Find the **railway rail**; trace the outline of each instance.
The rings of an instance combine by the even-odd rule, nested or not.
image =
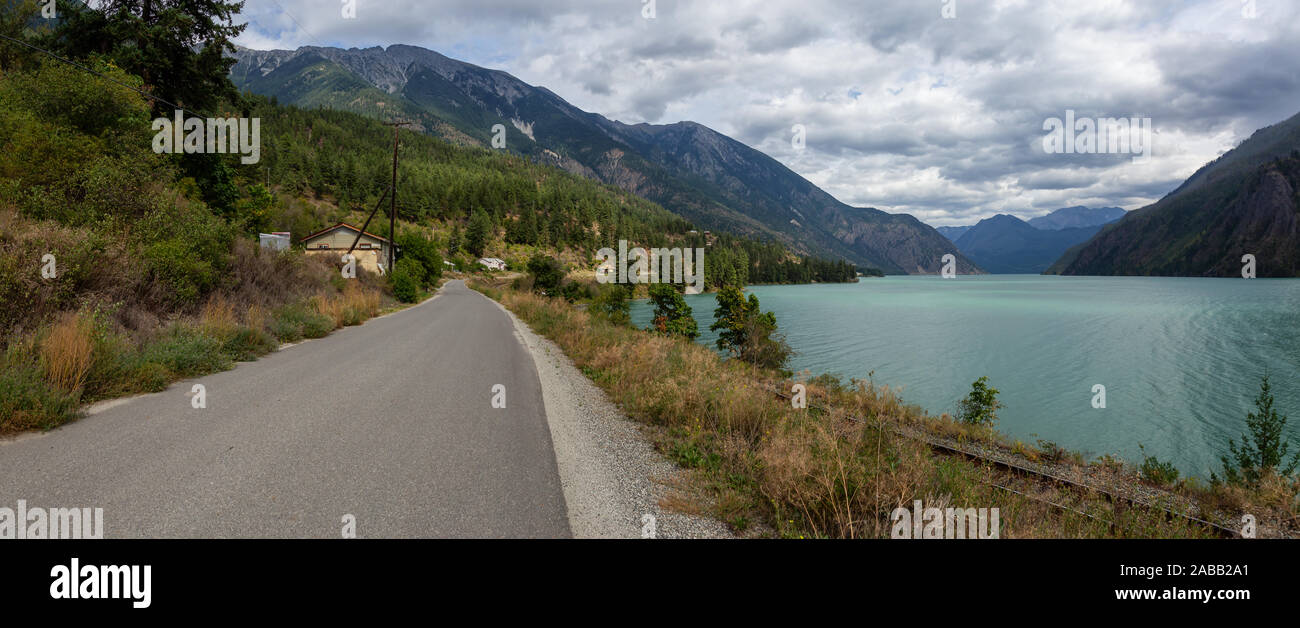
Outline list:
[[[1058,485],[1076,491],[1088,492],[1103,495],[1114,504],[1122,502],[1128,505],[1163,512],[1168,519],[1178,518],[1200,526],[1223,538],[1240,538],[1240,532],[1232,528],[1140,499],[1029,467],[964,449],[894,426],[889,427],[900,436],[921,442],[944,455],[957,456],[981,463],[991,465],[1010,473],[1036,481]],[[1014,489],[994,482],[986,482],[989,486],[1102,522],[1116,529],[1117,523],[1086,512]],[[790,401],[794,397],[774,386],[768,385],[767,389],[775,395]],[[807,407],[829,412],[827,407],[809,403]],[[848,420],[864,423],[863,419],[846,415]]]

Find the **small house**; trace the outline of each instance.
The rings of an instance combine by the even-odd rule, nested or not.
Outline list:
[[[308,235],[302,241],[307,254],[332,256],[334,260],[339,260],[356,241],[356,245],[352,252],[358,267],[377,273],[384,273],[388,264],[389,248],[393,245],[388,239],[362,230],[346,223],[341,223]]]
[[[498,258],[481,258],[477,260],[479,264],[491,270],[506,270],[507,266],[506,262]]]

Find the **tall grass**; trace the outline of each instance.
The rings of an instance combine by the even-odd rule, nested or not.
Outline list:
[[[94,346],[92,323],[83,313],[65,313],[56,324],[52,326],[40,343],[41,362],[47,379],[51,384],[69,392],[80,391],[92,365]]]
[[[279,343],[324,336],[339,327],[359,324],[381,312],[383,294],[370,287],[349,283],[339,292],[301,299],[268,310],[258,303],[244,306],[242,318],[234,302],[221,293],[209,298],[194,317],[180,318],[156,328],[132,334],[113,322],[109,312],[96,307],[66,313],[36,333],[11,339],[0,359],[0,434],[32,429],[49,429],[76,418],[81,403],[122,395],[163,390],[170,382],[232,368],[234,362],[252,360],[275,350]]]
[[[1078,536],[1201,536],[1206,532],[1148,511],[1114,513],[1105,498],[1074,499],[1074,509],[1116,522],[1113,526],[1088,516],[999,489],[994,485],[1009,481],[994,470],[965,460],[936,455],[927,445],[899,434],[898,426],[928,418],[916,407],[905,405],[893,391],[866,382],[807,382],[809,395],[836,401],[825,409],[798,409],[774,396],[764,385],[777,376],[735,360],[725,360],[705,346],[612,324],[556,299],[509,291],[494,294],[538,333],[550,338],[633,419],[646,423],[658,449],[692,473],[691,489],[706,498],[687,502],[684,509],[704,510],[741,531],[758,527],[780,537],[888,537],[891,512],[921,498],[927,507],[1000,508],[1004,536],[1041,537]]]

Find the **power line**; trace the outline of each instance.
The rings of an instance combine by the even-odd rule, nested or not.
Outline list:
[[[309,31],[297,20],[295,16],[286,9],[276,0],[271,0],[271,2],[277,6],[281,11],[291,19],[298,28],[308,35],[324,48],[324,42]]]

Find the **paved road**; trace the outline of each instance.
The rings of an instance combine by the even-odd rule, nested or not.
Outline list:
[[[0,442],[0,506],[15,509],[20,498],[31,508],[103,507],[105,537],[340,537],[345,514],[355,515],[358,537],[569,537],[570,529],[534,361],[517,339],[509,318],[486,298],[453,281],[436,298],[422,305],[297,345],[226,372],[178,383],[161,393],[137,398],[48,433]],[[190,391],[194,382],[206,386],[207,408],[192,409]],[[505,385],[507,409],[491,408],[492,385]]]

